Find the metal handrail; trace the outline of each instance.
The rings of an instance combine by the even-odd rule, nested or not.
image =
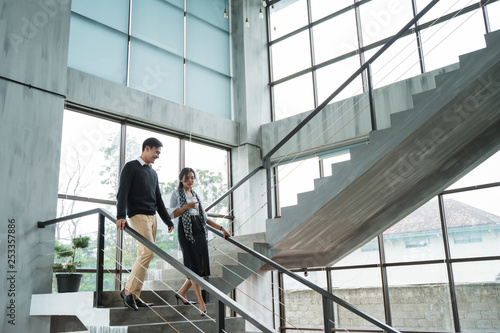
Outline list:
[[[217,332],[223,332],[224,328],[225,306],[227,306],[263,332],[269,333],[274,332],[250,314],[236,302],[227,296],[218,289],[185,266],[151,242],[138,233],[138,232],[126,225],[124,231],[131,236],[144,245],[183,274],[199,285],[217,299],[216,312]],[[98,256],[97,265],[96,292],[97,294],[95,306],[99,306],[103,290],[103,280],[104,230],[104,218],[116,223],[116,218],[103,209],[99,208],[63,217],[45,221],[37,221],[38,228],[44,228],[46,226],[62,222],[68,220],[95,214],[99,214]]]
[[[345,301],[323,289],[317,285],[304,278],[299,275],[292,272],[286,268],[265,256],[264,255],[229,237],[225,239],[227,241],[276,269],[308,287],[317,292],[323,297],[338,304],[373,324],[386,331],[387,332],[398,333],[400,332],[363,312]],[[223,233],[216,229],[210,226],[207,226],[210,231],[218,236],[223,237]]]

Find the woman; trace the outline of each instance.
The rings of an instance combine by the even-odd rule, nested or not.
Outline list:
[[[170,205],[169,211],[172,218],[180,217],[178,227],[178,237],[183,255],[184,265],[200,276],[209,276],[210,272],[208,252],[207,233],[206,226],[207,224],[223,232],[224,238],[231,236],[224,228],[208,218],[200,202],[200,198],[192,188],[196,178],[195,171],[190,168],[184,168],[179,175],[179,181],[178,189],[171,194]],[[186,281],[176,294],[176,299],[181,301],[185,304],[197,304],[186,299],[186,293],[192,285],[203,317],[206,313],[206,306],[203,300],[200,286],[188,279]]]

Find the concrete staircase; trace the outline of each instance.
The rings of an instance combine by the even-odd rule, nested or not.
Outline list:
[[[123,306],[123,302],[118,292],[105,292],[104,296],[106,307],[110,309],[109,318],[109,326],[127,326],[127,333],[144,332],[154,333],[165,332],[192,332],[197,331],[196,327],[206,332],[216,331],[215,315],[215,305],[207,302],[207,316],[201,317],[197,306],[185,305],[180,302],[177,304],[174,291],[145,291],[141,293],[141,298],[146,302],[152,302],[155,304],[152,308],[154,312],[147,308],[141,308],[136,312],[131,311]],[[245,332],[245,320],[241,318],[226,318],[226,330],[229,332]],[[196,299],[192,291],[187,294],[189,299]]]
[[[458,70],[436,76],[436,89],[413,95],[413,109],[391,115],[391,128],[370,132],[368,145],[352,148],[350,161],[333,165],[331,177],[316,179],[314,191],[298,194],[298,205],[284,208],[281,218],[267,220],[266,237],[272,248],[282,251],[272,259],[289,268],[323,266],[333,264],[396,223],[452,184],[497,151],[500,147],[500,31],[485,35],[487,48],[461,56]]]
[[[103,295],[103,307],[95,308],[93,305],[95,296],[95,292],[85,292],[54,294],[38,294],[32,296],[30,315],[35,316],[55,316],[64,319],[65,323],[60,331],[67,332],[71,328],[77,328],[81,331],[86,328],[88,332],[94,333],[105,332],[125,333],[146,332],[150,333],[171,332],[216,332],[215,311],[215,305],[207,302],[207,316],[200,316],[197,306],[184,305],[181,303],[177,304],[174,291],[143,291],[140,298],[147,302],[153,302],[155,306],[151,308],[141,308],[137,311],[132,311],[124,307],[119,291],[106,291]],[[227,317],[225,321],[226,332],[245,333],[245,320],[240,317]],[[189,299],[195,299],[194,293],[190,291],[187,295]]]
[[[263,267],[264,263],[242,250],[223,239],[215,238],[209,242],[211,276],[209,281],[220,290],[227,294],[261,268]],[[156,269],[149,268],[144,287],[147,290],[177,290],[185,282],[186,278],[176,270],[167,266],[165,262],[159,262]],[[266,243],[265,233],[256,233],[252,234],[239,236],[234,236],[233,239],[254,250],[266,256],[271,258],[276,255],[279,251],[271,249],[268,243]]]

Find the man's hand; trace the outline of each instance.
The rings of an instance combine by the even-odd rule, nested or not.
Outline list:
[[[169,228],[168,226],[168,233],[170,233],[174,230],[174,226],[170,226]]]
[[[126,227],[124,226],[128,224],[127,223],[126,219],[120,219],[116,220],[116,223],[117,229],[122,230]]]

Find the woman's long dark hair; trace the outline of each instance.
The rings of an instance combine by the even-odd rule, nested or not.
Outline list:
[[[194,176],[195,180],[196,179],[196,175],[195,171],[191,168],[183,168],[180,173],[179,175],[179,179],[178,190],[182,188],[183,188],[182,180],[187,176],[189,172],[192,172]]]

